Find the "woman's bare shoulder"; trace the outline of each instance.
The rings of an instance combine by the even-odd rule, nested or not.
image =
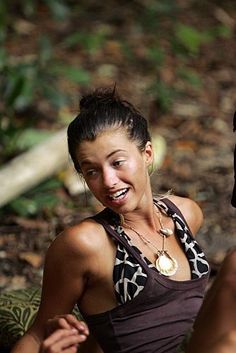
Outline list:
[[[201,226],[203,222],[203,214],[201,209],[197,203],[191,199],[174,195],[169,195],[168,198],[169,199],[179,208],[186,220],[193,234],[194,235],[195,235]]]
[[[76,254],[85,257],[91,253],[96,252],[97,250],[106,239],[107,238],[106,233],[103,227],[99,224],[91,219],[86,219],[77,224],[67,228],[56,237],[52,243],[49,250],[52,251],[62,251],[63,253],[67,252],[71,255]]]
[[[55,273],[55,269],[57,269],[57,279],[61,276],[60,281],[70,278],[71,283],[75,283],[74,279],[77,279],[77,284],[81,278],[88,278],[94,275],[97,271],[95,258],[101,262],[104,257],[101,253],[101,249],[105,248],[107,249],[108,237],[105,231],[101,225],[92,220],[85,220],[78,224],[70,227],[58,234],[50,246],[46,254],[45,261],[45,272],[50,280],[53,280],[53,273]]]

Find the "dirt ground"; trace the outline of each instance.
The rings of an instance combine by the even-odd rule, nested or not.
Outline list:
[[[136,72],[136,67],[129,67],[118,57],[117,48],[114,44],[107,49],[117,60],[115,73],[112,78],[106,80],[91,70],[94,86],[116,81],[121,92],[127,93],[130,100],[139,106],[149,119],[152,132],[157,131],[166,140],[167,152],[162,166],[152,177],[154,191],[160,193],[172,190],[175,194],[189,197],[197,201],[202,208],[205,218],[204,224],[197,237],[207,255],[214,270],[217,270],[227,251],[236,245],[236,211],[230,203],[234,180],[233,167],[233,152],[236,136],[232,131],[233,123],[233,114],[236,109],[236,44],[235,40],[236,10],[230,13],[234,35],[228,39],[220,38],[201,48],[201,55],[197,59],[193,59],[191,63],[200,76],[202,81],[201,89],[194,90],[186,83],[180,82],[188,93],[176,99],[169,113],[160,113],[156,104],[150,99],[144,97],[141,88],[151,77],[147,73]],[[62,229],[97,211],[97,205],[89,194],[85,195],[70,196],[65,188],[61,187],[57,192],[62,199],[53,214],[44,214],[32,218],[22,217],[8,213],[2,217],[0,225],[0,290],[22,288],[35,284],[40,284],[42,279],[44,257],[49,244]],[[220,21],[209,12],[204,15],[194,14],[186,7],[183,13],[183,18],[188,17],[190,22],[197,23],[200,27],[209,21]],[[162,72],[163,76],[175,81],[174,72],[175,62],[170,59]],[[38,18],[37,26],[46,30],[50,27],[46,17]],[[76,204],[77,208],[66,208],[66,202],[69,198]],[[93,60],[101,67],[103,59],[102,55]],[[78,54],[75,50],[71,55],[71,62]],[[81,62],[86,61],[86,57],[81,57]],[[51,30],[56,30],[51,24]]]

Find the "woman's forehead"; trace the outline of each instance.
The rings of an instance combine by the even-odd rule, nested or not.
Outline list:
[[[85,147],[92,146],[107,144],[107,147],[110,146],[112,147],[114,145],[121,144],[129,142],[131,142],[125,129],[123,128],[111,129],[103,131],[98,134],[97,135],[94,140],[85,140],[80,143],[79,148],[80,148],[84,149]]]
[[[101,154],[108,157],[114,154],[120,152],[128,152],[134,143],[133,141],[129,139],[127,134],[124,129],[121,129],[113,131],[105,131],[101,133],[92,141],[84,140],[79,146],[77,152],[77,156],[79,160],[87,159],[91,156],[100,156]]]

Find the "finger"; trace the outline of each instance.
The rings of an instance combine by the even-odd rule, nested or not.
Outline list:
[[[89,330],[87,324],[83,321],[75,319],[77,320],[75,322],[74,320],[73,327],[75,328],[80,332],[78,333],[84,334],[88,336],[89,334]]]
[[[61,329],[56,331],[52,334],[45,340],[43,342],[41,346],[41,351],[42,353],[51,352],[60,352],[66,348],[70,347],[71,346],[78,346],[78,344],[84,342],[88,336],[77,333],[79,332],[75,329],[71,329],[69,330],[65,329]]]
[[[51,345],[65,337],[71,336],[74,335],[78,335],[78,332],[74,329],[58,329],[52,333],[49,337],[44,340],[44,343],[47,345]]]
[[[60,341],[64,338],[68,337],[72,337],[74,336],[78,342],[79,343],[81,343],[86,340],[87,336],[82,333],[78,332],[78,330],[74,328],[70,329],[58,329],[45,340],[47,342],[50,344]]]
[[[70,314],[63,314],[65,315],[60,315],[55,317],[58,321],[58,328],[69,328],[68,325],[69,324],[70,326],[75,328],[82,333],[86,334],[87,336],[89,333],[89,331],[87,326],[85,322],[77,319],[74,315]],[[67,326],[65,323],[66,320]]]
[[[70,329],[71,327],[71,326],[67,321],[67,320],[62,317],[56,317],[58,318],[49,319],[46,324],[46,333],[47,337],[49,335],[58,329]]]
[[[63,337],[56,341],[57,342],[49,343],[48,347],[50,346],[52,350],[53,351],[58,351],[63,350],[72,346],[76,346],[77,347],[79,343],[83,343],[81,341],[81,337],[77,335],[73,334],[74,335],[68,335],[67,337]],[[48,344],[48,343],[49,342],[45,343]]]
[[[78,347],[76,346],[71,346],[71,347],[61,350],[54,350],[58,348],[53,347],[47,347],[49,348],[41,347],[41,348],[39,353],[77,353]]]

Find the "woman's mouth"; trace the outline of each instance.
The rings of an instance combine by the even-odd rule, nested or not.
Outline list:
[[[127,188],[123,188],[125,189],[122,189],[112,194],[108,195],[109,199],[113,201],[114,200],[119,200],[124,198],[127,193],[129,189]]]

